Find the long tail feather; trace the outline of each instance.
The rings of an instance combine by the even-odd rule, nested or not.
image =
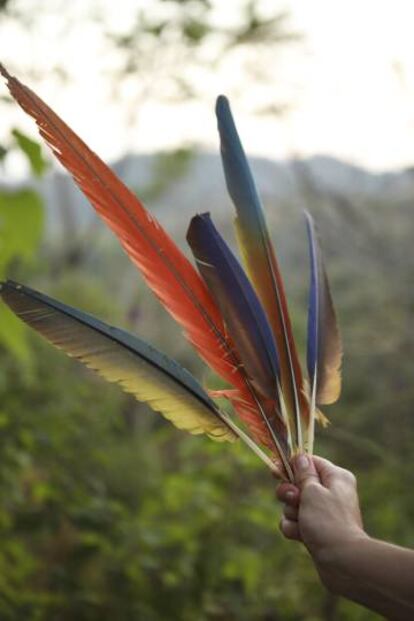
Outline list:
[[[308,436],[308,451],[313,452],[314,422],[316,405],[334,403],[339,398],[341,387],[341,372],[342,346],[337,321],[325,268],[313,219],[309,213],[305,211],[310,257],[311,279],[309,298],[308,328],[307,349],[307,363],[310,386],[311,400],[310,416]]]
[[[221,151],[227,186],[237,212],[236,227],[239,246],[249,275],[265,309],[277,343],[281,369],[281,383],[287,406],[293,418],[297,446],[302,449],[301,417],[307,425],[308,415],[308,406],[302,392],[302,375],[294,341],[283,283],[273,247],[267,227],[264,213],[249,166],[234,123],[228,100],[222,96],[217,99],[216,111],[221,143]]]

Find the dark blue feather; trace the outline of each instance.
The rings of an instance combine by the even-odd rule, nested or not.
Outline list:
[[[264,396],[271,399],[277,399],[277,384],[279,376],[279,362],[274,338],[266,316],[253,288],[239,263],[215,227],[208,213],[193,217],[188,230],[187,239],[196,260],[198,268],[221,311],[229,334],[235,344],[252,385]]]

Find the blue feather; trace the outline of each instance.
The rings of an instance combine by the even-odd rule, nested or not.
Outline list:
[[[187,239],[196,260],[198,268],[221,311],[229,334],[236,346],[252,385],[266,398],[277,399],[277,387],[279,376],[279,362],[276,346],[271,329],[263,309],[250,282],[239,263],[215,227],[208,213],[193,217],[188,230]]]
[[[310,413],[307,438],[309,452],[312,453],[314,437],[314,423],[317,404],[329,404],[335,402],[339,396],[341,388],[341,367],[342,349],[340,336],[326,272],[313,219],[309,213],[305,212],[309,246],[311,278],[309,296],[307,348],[307,363],[311,394]]]
[[[222,158],[227,187],[236,208],[237,216],[235,223],[238,243],[246,270],[264,308],[276,342],[280,359],[281,383],[289,418],[295,431],[295,442],[299,449],[303,448],[301,426],[308,423],[308,405],[302,392],[303,384],[301,368],[295,345],[282,276],[279,267],[266,222],[264,210],[234,122],[228,100],[223,95],[217,99],[216,110],[220,138]]]
[[[259,219],[263,228],[265,227],[263,210],[260,198],[241,142],[232,116],[228,99],[222,95],[217,98],[216,107],[222,159],[226,182],[229,193],[237,209],[239,218],[246,221],[246,225],[253,224]]]

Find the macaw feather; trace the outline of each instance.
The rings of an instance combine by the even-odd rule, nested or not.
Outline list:
[[[274,334],[278,350],[281,373],[281,385],[287,408],[294,429],[297,448],[303,448],[302,433],[302,421],[307,425],[309,414],[307,404],[302,394],[302,375],[292,331],[283,282],[267,226],[263,208],[233,119],[228,101],[225,97],[221,96],[217,100],[216,111],[221,147],[221,152],[227,187],[237,212],[236,225],[236,232],[241,254],[248,273],[265,310]]]
[[[0,294],[3,300],[18,317],[55,346],[95,371],[107,381],[119,384],[125,392],[132,394],[137,400],[145,403],[168,419],[177,427],[193,434],[206,434],[213,439],[221,441],[234,441],[237,437],[219,413],[213,402],[191,374],[171,359],[140,339],[122,330],[112,327],[89,315],[29,288],[9,281],[1,285]]]
[[[310,265],[310,280],[307,349],[307,362],[311,399],[311,413],[308,438],[309,450],[312,451],[313,443],[313,423],[316,405],[331,404],[339,398],[341,387],[341,375],[342,345],[326,271],[313,218],[309,213],[305,211],[307,232],[309,243]]]
[[[137,197],[128,189],[112,171],[34,92],[10,74],[0,64],[0,72],[6,79],[10,93],[23,109],[36,121],[40,134],[62,164],[71,174],[79,187],[99,214],[119,239],[125,251],[144,276],[147,283],[166,309],[183,328],[186,336],[203,359],[224,379],[237,387],[244,385],[244,380],[238,370],[238,361],[235,356],[235,349],[226,337],[220,313],[198,273],[157,221],[144,207]]]
[[[269,399],[277,400],[277,382],[279,375],[279,365],[276,347],[267,318],[253,288],[238,261],[214,225],[208,213],[192,217],[187,233],[187,240],[190,246],[199,271],[221,312],[228,333],[236,346],[250,382],[258,393]]]

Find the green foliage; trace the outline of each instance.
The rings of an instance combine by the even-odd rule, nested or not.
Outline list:
[[[11,189],[0,189],[0,281],[11,275],[8,271],[22,264],[28,266],[33,262],[42,236],[44,223],[43,202],[39,194],[35,190],[28,188],[15,190]],[[8,309],[5,305],[0,304],[0,345],[4,346],[23,362],[28,362],[30,355],[30,350],[27,345],[25,328]],[[7,147],[0,147],[0,162],[5,159],[10,151],[17,148],[27,158],[32,174],[39,178],[46,171],[47,165],[42,153],[40,145],[15,128],[11,133],[12,137]]]
[[[115,388],[101,383],[79,366],[33,338],[34,356],[38,366],[28,379],[11,360],[1,358],[5,374],[0,396],[7,409],[1,412],[0,469],[0,536],[5,545],[0,547],[0,567],[13,560],[13,570],[0,573],[0,618],[5,619],[143,619],[235,619],[270,618],[280,607],[285,619],[296,619],[299,610],[306,611],[305,600],[298,604],[296,594],[304,592],[300,582],[309,569],[309,562],[302,551],[286,574],[283,565],[289,561],[289,545],[278,536],[271,477],[243,447],[221,447],[205,439],[188,437],[170,427],[156,415],[139,409]],[[306,585],[305,592],[316,591],[311,598],[316,602],[324,597],[315,577]],[[297,579],[298,585],[280,602],[284,589]],[[136,427],[129,427],[127,413],[132,409],[136,417]]]
[[[6,277],[8,267],[15,262],[30,262],[33,258],[41,237],[43,229],[43,208],[41,199],[35,191],[28,189],[14,191],[0,191],[0,281]],[[29,350],[26,343],[24,327],[4,305],[0,305],[0,342],[11,350],[21,359],[27,359],[29,355]]]
[[[27,136],[17,129],[13,129],[12,134],[15,139],[18,146],[26,156],[28,160],[33,174],[38,177],[42,176],[45,172],[48,166],[47,160],[43,156],[40,144]]]
[[[0,220],[1,224],[0,233],[1,254],[0,259],[0,276],[4,277],[5,267],[13,260],[19,258],[26,261],[31,259],[39,243],[43,228],[43,212],[42,201],[37,193],[29,189],[14,191],[3,191],[0,195]]]

